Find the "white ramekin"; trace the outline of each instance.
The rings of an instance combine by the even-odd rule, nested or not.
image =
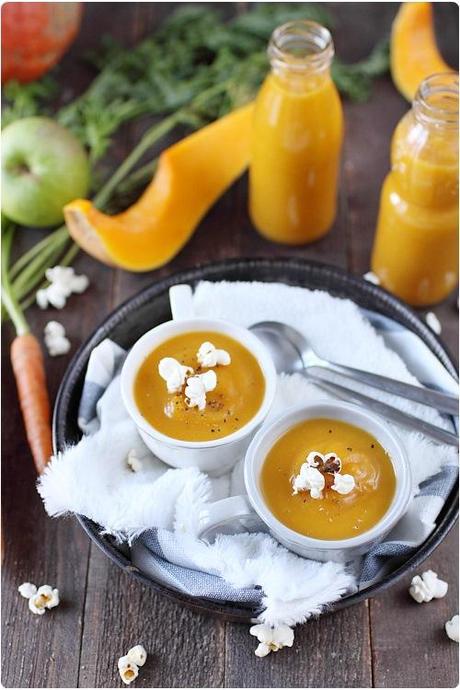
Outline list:
[[[244,477],[247,496],[237,496],[212,503],[203,511],[201,537],[205,536],[231,523],[242,522],[255,511],[266,529],[283,545],[302,556],[321,561],[331,560],[345,562],[365,553],[384,538],[406,512],[412,495],[412,485],[410,467],[405,449],[398,437],[385,421],[364,409],[348,403],[325,401],[304,406],[291,408],[257,433],[246,452]],[[357,426],[374,436],[387,452],[392,462],[396,479],[395,495],[386,513],[374,527],[355,537],[336,540],[322,540],[302,535],[287,527],[274,516],[266,505],[260,486],[261,469],[269,452],[277,440],[292,427],[301,422],[315,418],[328,418],[345,422]]]
[[[217,319],[195,318],[193,312],[191,287],[184,285],[177,285],[170,289],[172,320],[164,323],[146,332],[134,345],[128,354],[122,369],[121,378],[121,391],[124,404],[129,414],[135,423],[142,438],[146,444],[158,458],[177,468],[195,467],[214,476],[218,476],[228,471],[244,454],[252,438],[268,413],[274,398],[276,386],[276,372],[270,355],[263,344],[250,331],[233,323]],[[261,368],[265,381],[265,393],[261,406],[255,415],[245,426],[225,437],[210,441],[197,442],[178,440],[168,436],[155,429],[140,413],[134,398],[134,382],[140,366],[148,355],[163,342],[177,335],[194,331],[212,331],[222,333],[236,340],[253,354]]]

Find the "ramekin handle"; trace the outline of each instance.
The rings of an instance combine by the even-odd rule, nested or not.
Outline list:
[[[186,284],[173,285],[169,290],[169,297],[172,316],[172,320],[177,321],[187,320],[194,317],[192,290],[190,286]]]
[[[250,518],[260,520],[250,504],[246,496],[242,495],[237,495],[208,504],[201,512],[200,517],[200,527],[197,537],[206,541],[211,533],[218,533],[220,529],[232,522],[239,519]],[[262,521],[259,523],[264,527]]]

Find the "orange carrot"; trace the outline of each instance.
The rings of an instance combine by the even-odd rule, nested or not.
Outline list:
[[[50,420],[50,405],[47,390],[43,356],[40,345],[36,337],[28,332],[16,336],[12,343],[10,352],[12,365],[15,376],[26,433],[37,471],[41,475],[52,453],[52,442]]]

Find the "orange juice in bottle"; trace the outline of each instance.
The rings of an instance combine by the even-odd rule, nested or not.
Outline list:
[[[455,73],[431,75],[422,82],[411,109],[400,121],[393,136],[391,155],[392,166],[382,188],[377,228],[372,257],[372,269],[378,276],[383,286],[413,306],[426,306],[442,301],[452,290],[458,282],[458,236],[459,214],[458,176],[459,172],[458,147],[458,104],[459,100],[458,77]]]
[[[280,243],[301,244],[316,240],[327,233],[335,219],[338,175],[343,132],[343,117],[340,99],[330,75],[330,66],[334,52],[333,43],[329,31],[315,22],[294,20],[280,27],[272,35],[268,50],[272,70],[265,80],[256,99],[252,154],[249,175],[249,208],[252,221],[260,233],[269,239]]]

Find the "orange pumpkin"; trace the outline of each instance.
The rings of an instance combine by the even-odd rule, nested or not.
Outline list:
[[[57,63],[77,34],[80,24],[82,12],[82,4],[74,2],[9,2],[2,5],[2,82],[15,79],[21,82],[31,81],[41,76]]]

